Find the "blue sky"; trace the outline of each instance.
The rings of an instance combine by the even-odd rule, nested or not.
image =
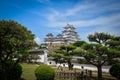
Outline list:
[[[4,19],[6,20],[10,20],[8,19],[14,20],[31,30],[34,35],[35,33],[35,39],[38,43],[42,43],[47,33],[52,33],[55,35],[60,34],[63,29],[64,26],[68,23],[73,25],[76,27],[76,31],[77,31],[79,35],[81,40],[83,40],[87,41],[87,38],[88,34],[92,34],[95,32],[103,32],[108,33],[114,35],[120,36],[120,0],[0,0],[0,20]]]

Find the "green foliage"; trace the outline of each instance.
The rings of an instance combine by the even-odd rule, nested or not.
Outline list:
[[[69,70],[72,70],[73,67],[71,61],[73,55],[74,55],[73,51],[77,48],[76,47],[72,45],[68,45],[66,46],[62,46],[58,49],[61,50],[62,53],[59,54],[62,54],[62,59],[68,63],[68,66]]]
[[[83,56],[84,55],[84,51],[81,47],[77,47],[74,51],[73,49],[73,53],[78,56]]]
[[[72,46],[72,45],[62,46],[58,49],[61,55],[62,54],[63,56],[67,56],[68,57],[70,56],[71,57],[72,55],[74,55],[73,50],[75,50],[76,48],[75,46]],[[71,59],[71,58],[70,59]]]
[[[77,42],[73,43],[74,46],[79,47],[86,43],[85,41],[75,41]]]
[[[19,64],[14,65],[15,63],[16,62],[12,60],[8,60],[6,64],[6,68],[7,76],[6,75],[7,79],[8,80],[20,80],[21,79],[22,69],[21,65]],[[2,70],[4,70],[2,67],[1,63],[0,65],[0,80],[4,80],[3,76],[5,76],[2,74]]]
[[[39,49],[46,49],[46,47],[41,45],[40,44]]]
[[[88,64],[88,62],[84,59],[77,59],[78,63],[81,64]]]
[[[47,56],[51,57],[51,60],[55,61],[56,65],[58,63],[60,63],[64,62],[62,58],[62,55],[58,53],[54,53],[56,54],[50,54]]]
[[[102,61],[105,62],[103,61],[107,60],[107,56],[104,55],[107,55],[108,51],[107,47],[103,46],[100,44],[85,44],[81,47],[86,51],[82,52],[84,53],[84,57],[89,61],[93,63],[95,65],[99,64],[95,62],[101,61],[102,62],[98,65],[102,65],[103,64]]]
[[[4,79],[2,80],[6,80],[6,77],[8,73],[7,71],[7,67],[6,69],[5,66],[7,66],[8,60],[11,59],[11,60],[16,59],[16,61],[14,65],[17,65],[18,62],[24,60],[27,55],[26,52],[27,54],[27,50],[31,49],[35,44],[34,40],[34,36],[31,31],[27,29],[27,28],[16,22],[12,20],[0,20],[0,62],[2,66],[4,66],[4,69],[6,70],[2,70],[1,76],[2,74]],[[26,55],[24,55],[25,53]]]
[[[109,48],[108,61],[108,62],[110,65],[113,64],[117,63],[120,57],[120,36],[114,36],[112,39],[107,42],[106,43],[106,44]],[[117,60],[117,58],[118,58],[118,59]]]
[[[112,66],[109,71],[111,75],[117,78],[118,79],[120,79],[120,64],[116,64]]]
[[[35,71],[35,75],[37,79],[38,80],[54,80],[55,74],[55,73],[54,69],[47,65],[43,64],[41,64]]]
[[[32,40],[34,40],[34,36],[31,31],[30,31],[26,28],[20,24],[14,21],[10,20],[6,21],[8,20],[4,20],[0,21],[0,45],[1,43],[0,48],[2,58],[1,56],[0,59],[1,60],[5,60],[11,58],[18,57],[16,58],[21,58],[21,55],[25,53],[26,51],[27,50],[33,47],[33,46],[35,42]],[[3,56],[6,55],[7,55],[7,57]]]
[[[94,53],[95,57],[94,56],[94,61],[102,61],[100,62],[102,66],[106,61],[110,64],[111,63],[112,65],[114,58],[116,58],[120,57],[120,53],[119,49],[120,45],[120,37],[119,36],[117,37],[113,36],[109,34],[101,33],[95,32],[97,33],[92,34],[88,36],[89,41],[94,42],[94,44],[84,44],[82,47],[83,49],[87,51],[87,52],[84,53],[91,54],[86,57],[90,59],[88,59],[89,62],[91,57],[89,57],[90,55]],[[93,56],[92,59],[90,60],[93,60]]]
[[[114,36],[109,35],[111,34],[107,34],[100,32],[102,33],[95,32],[93,36],[92,34],[88,36],[89,41],[98,43],[103,44],[107,43],[105,42],[109,40]]]
[[[77,47],[70,45],[66,46],[62,46],[61,45],[60,50],[64,50],[68,52],[75,49]]]
[[[110,48],[120,49],[120,36],[115,36],[117,37],[113,37],[112,40],[108,41],[107,44],[107,46],[108,44]]]

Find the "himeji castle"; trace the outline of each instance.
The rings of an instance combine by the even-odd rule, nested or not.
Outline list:
[[[80,40],[78,35],[76,31],[75,32],[75,27],[73,25],[69,24],[67,24],[64,28],[62,32],[61,33],[54,37],[55,36],[51,33],[49,33],[46,35],[46,39],[45,37],[44,43],[47,47],[51,46],[55,47],[63,45],[68,45]]]
[[[43,44],[41,45],[43,45],[47,48],[45,49],[35,49],[29,50],[29,52],[31,55],[34,54],[38,54],[40,57],[41,58],[37,60],[37,62],[41,62],[47,64],[49,64],[49,62],[52,62],[52,64],[55,64],[54,60],[53,62],[48,59],[47,55],[54,52],[53,51],[53,50],[60,47],[62,45],[69,45],[75,42],[80,40],[78,35],[76,31],[75,32],[75,27],[73,25],[67,24],[64,28],[62,32],[55,37],[54,37],[52,33],[49,33],[47,34]]]

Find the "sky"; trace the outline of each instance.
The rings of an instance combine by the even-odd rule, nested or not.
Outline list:
[[[34,35],[35,33],[35,41],[39,44],[43,43],[44,41],[44,39],[48,33],[53,33],[54,37],[55,36],[63,31],[64,27],[67,24],[71,24],[76,28],[76,32],[78,32],[79,38],[82,40],[88,41],[87,37],[88,37],[89,34],[93,34],[96,32],[102,32],[117,36],[120,36],[120,0],[0,0],[0,20],[14,20],[31,30]]]

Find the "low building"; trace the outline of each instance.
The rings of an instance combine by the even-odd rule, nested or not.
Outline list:
[[[30,55],[36,55],[40,57],[36,60],[35,59],[31,60],[34,62],[38,62],[48,64],[48,60],[47,55],[48,54],[46,49],[40,49],[36,48],[38,49],[32,49],[28,51]]]

